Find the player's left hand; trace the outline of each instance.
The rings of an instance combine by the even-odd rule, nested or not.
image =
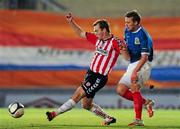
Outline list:
[[[132,83],[136,83],[138,80],[138,73],[135,71],[134,70],[131,76],[131,81]]]
[[[121,49],[125,51],[127,51],[127,45],[125,41],[124,40],[120,41],[122,42],[121,45]]]
[[[70,22],[74,19],[73,18],[72,13],[69,12],[66,16],[67,21]]]

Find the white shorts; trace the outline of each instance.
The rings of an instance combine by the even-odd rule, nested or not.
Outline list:
[[[151,62],[146,62],[138,73],[138,82],[137,82],[142,88],[144,84],[150,77],[151,69]],[[125,74],[123,75],[119,82],[120,83],[124,84],[128,87],[130,88],[131,86],[131,76],[133,71],[137,65],[139,61],[129,64]]]

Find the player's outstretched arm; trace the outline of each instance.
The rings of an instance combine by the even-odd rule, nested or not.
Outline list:
[[[127,46],[122,46],[121,49],[121,54],[124,59],[128,61],[130,60],[130,56],[128,51]]]
[[[81,37],[85,38],[87,36],[85,34],[87,33],[75,22],[71,13],[68,13],[66,16],[66,18],[68,22],[75,32]]]
[[[138,63],[135,69],[133,70],[137,72],[140,71],[140,70],[144,64],[148,61],[148,55],[147,54],[143,54],[142,53],[141,58]]]
[[[114,38],[117,40],[117,41],[119,45],[120,53],[125,60],[129,61],[130,60],[130,56],[127,48],[127,45],[125,41],[121,40],[117,37]]]

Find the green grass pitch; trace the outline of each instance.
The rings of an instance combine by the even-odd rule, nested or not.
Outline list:
[[[101,123],[102,119],[87,111],[82,109],[74,109],[64,114],[60,115],[52,121],[50,122],[47,121],[45,114],[46,111],[52,109],[41,109],[27,108],[26,107],[24,116],[21,117],[16,119],[11,117],[8,113],[7,109],[0,109],[0,129],[128,129],[127,124],[132,121],[133,117],[133,109],[105,109],[107,112],[117,118],[117,123],[113,124],[109,126],[101,126],[100,122]],[[145,109],[143,112],[143,118],[145,123],[145,127],[135,127],[132,129],[137,129],[141,128],[146,129],[180,129],[180,111],[178,110],[156,110],[155,115],[153,118],[148,118]]]

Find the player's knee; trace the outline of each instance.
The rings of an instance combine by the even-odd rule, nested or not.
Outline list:
[[[91,108],[91,106],[83,104],[82,103],[82,108],[88,110],[92,109]]]
[[[123,96],[126,90],[124,87],[125,86],[119,85],[118,85],[116,89],[116,93],[120,95],[121,96]]]
[[[132,92],[136,92],[140,90],[140,86],[136,83],[133,83],[131,86],[131,90]]]
[[[120,95],[121,96],[122,96],[121,89],[119,86],[116,88],[116,93]]]
[[[81,99],[82,98],[85,96],[85,93],[83,89],[81,88],[83,87],[78,87],[72,96],[72,98],[77,104]]]

